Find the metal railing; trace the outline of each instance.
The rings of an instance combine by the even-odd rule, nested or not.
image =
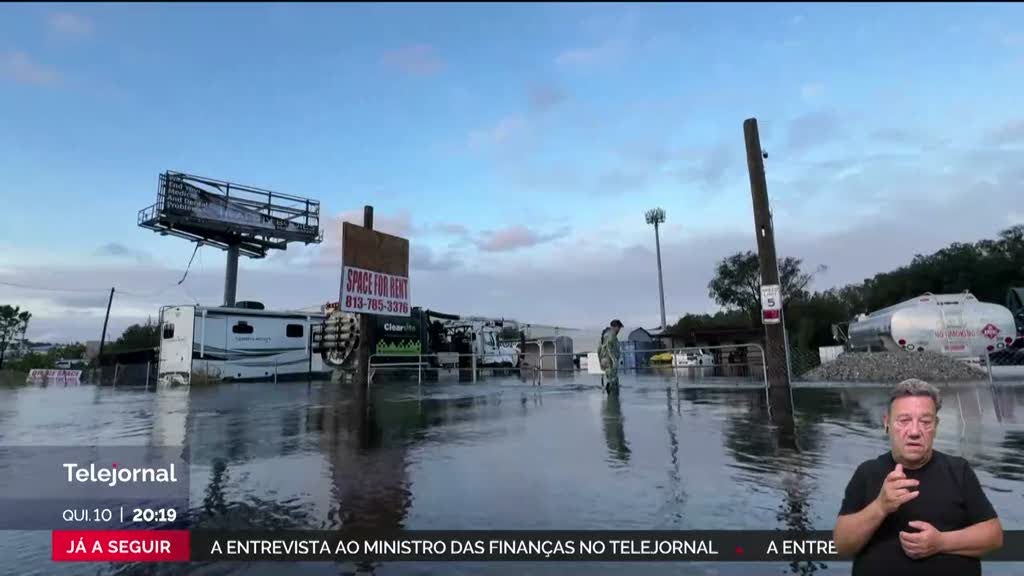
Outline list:
[[[619,372],[638,372],[642,370],[661,370],[670,369],[674,372],[698,370],[702,371],[724,368],[747,368],[750,372],[749,376],[753,377],[755,372],[754,368],[760,367],[761,378],[767,387],[767,374],[764,348],[757,343],[738,345],[723,345],[703,347],[686,347],[632,350],[623,352],[622,356],[646,357],[645,361],[641,362],[634,360],[631,365],[625,365],[620,357]],[[759,362],[744,361],[740,362],[702,362],[703,358],[695,364],[676,364],[676,355],[691,355],[707,356],[701,352],[710,352],[713,359],[716,351],[733,351],[748,350],[756,351],[756,355],[748,355],[751,360],[755,359]],[[535,367],[535,372],[539,374],[551,372],[565,372],[560,368],[543,368],[543,359],[553,357],[585,357],[587,354],[575,353],[551,353],[540,355],[541,366]],[[672,356],[669,363],[651,363],[649,358],[667,353]],[[573,371],[583,371],[582,361],[579,365],[574,364]],[[724,377],[739,376],[735,374],[723,374]]]
[[[521,375],[526,371],[531,375],[534,385],[540,385],[545,373],[578,373],[584,370],[582,359],[577,363],[576,358],[588,357],[586,353],[561,352],[528,355],[520,352],[518,366],[496,366],[480,363],[478,354],[443,353],[421,354],[374,354],[369,357],[368,379],[371,383],[379,370],[416,370],[418,384],[422,384],[424,372],[453,371],[469,371],[472,383],[477,381],[481,370],[516,371]],[[683,372],[704,376],[707,371],[727,373],[710,376],[729,377],[744,376],[761,380],[767,389],[768,382],[764,348],[758,344],[746,344],[703,347],[681,347],[630,351],[623,354],[646,357],[644,362],[635,362],[625,366],[620,357],[619,370],[624,372],[648,370],[670,370],[677,375]],[[725,362],[713,361],[716,356],[721,358],[721,352],[734,352],[747,351],[743,361]],[[696,364],[678,364],[675,358],[679,355],[700,356]],[[666,353],[671,354],[671,361],[665,364],[649,362],[650,357]],[[570,366],[562,367],[557,365],[558,358],[571,358]],[[555,359],[555,368],[544,368],[544,359]],[[527,357],[538,360],[536,365],[524,363]],[[463,366],[462,358],[469,358],[468,366]],[[441,363],[442,359],[450,360],[455,359],[454,363]],[[705,356],[712,356],[711,362],[703,362]],[[736,369],[739,374],[729,374],[729,369]],[[436,363],[425,361],[432,358],[437,359]],[[394,359],[397,361],[381,362],[385,359]]]

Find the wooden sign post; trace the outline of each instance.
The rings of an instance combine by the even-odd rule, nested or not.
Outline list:
[[[375,335],[376,315],[409,316],[411,310],[409,276],[409,240],[373,230],[373,206],[365,206],[363,227],[344,222],[342,233],[342,257],[343,261],[339,305],[340,310],[360,314],[357,387],[363,397],[368,386],[369,366]]]

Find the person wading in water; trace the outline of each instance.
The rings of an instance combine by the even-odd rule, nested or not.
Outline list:
[[[602,383],[606,392],[617,392],[619,387],[618,371],[621,354],[620,344],[617,336],[623,325],[619,320],[615,318],[603,332],[598,353],[600,365],[604,373]]]

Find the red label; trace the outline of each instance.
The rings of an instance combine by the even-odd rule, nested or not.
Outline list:
[[[994,339],[1000,334],[1000,329],[995,325],[990,323],[985,326],[981,331],[983,335],[990,339]]]
[[[189,561],[190,557],[189,531],[185,530],[57,530],[52,532],[52,561],[64,562],[152,562]]]

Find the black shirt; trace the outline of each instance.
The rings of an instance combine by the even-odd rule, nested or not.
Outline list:
[[[975,576],[981,574],[980,559],[948,554],[938,554],[928,558],[914,560],[905,555],[899,539],[899,531],[904,530],[915,532],[907,524],[912,521],[925,521],[940,531],[958,530],[997,517],[975,474],[965,459],[933,451],[932,459],[918,470],[903,469],[908,479],[919,479],[919,496],[906,503],[885,519],[865,546],[854,559],[853,576],[913,575],[942,576]],[[859,512],[877,498],[885,478],[897,465],[890,452],[865,462],[858,467],[846,489],[840,515]]]

